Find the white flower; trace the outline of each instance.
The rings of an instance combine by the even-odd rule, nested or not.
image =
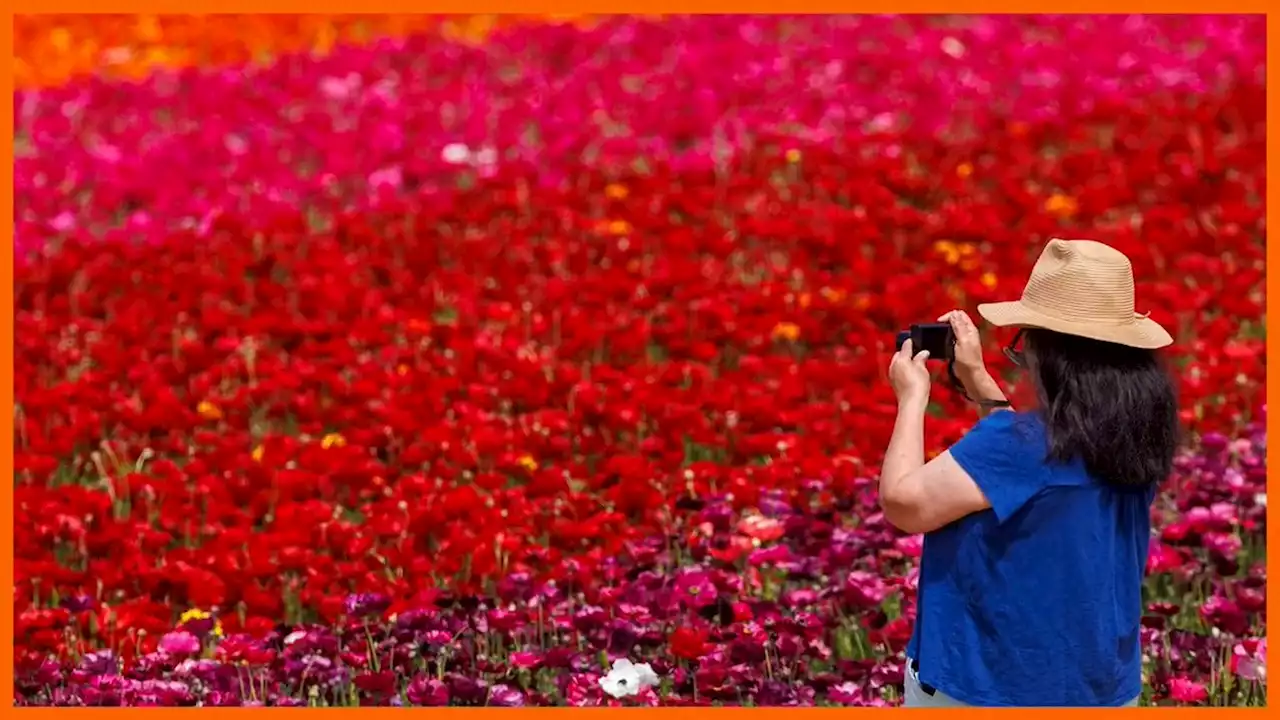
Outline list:
[[[643,688],[656,686],[659,681],[659,677],[648,663],[633,664],[628,659],[620,659],[614,663],[608,674],[601,678],[599,682],[604,692],[615,698],[637,695]]]
[[[456,165],[466,163],[471,155],[471,151],[465,144],[459,143],[450,143],[444,147],[441,153],[442,160],[447,163]]]

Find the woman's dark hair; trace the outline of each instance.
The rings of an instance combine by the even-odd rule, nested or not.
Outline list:
[[[1081,459],[1088,473],[1112,487],[1143,488],[1161,483],[1170,475],[1179,438],[1176,386],[1156,352],[1037,329],[1025,332],[1029,364],[1047,430],[1049,459],[1061,463]]]

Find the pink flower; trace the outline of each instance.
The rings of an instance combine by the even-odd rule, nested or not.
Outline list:
[[[1178,677],[1170,680],[1170,697],[1177,702],[1191,704],[1198,704],[1208,699],[1208,692],[1202,684],[1184,677]]]
[[[531,651],[518,651],[512,653],[509,657],[510,664],[515,667],[525,669],[536,669],[542,665],[543,661],[541,657],[536,653]]]
[[[862,705],[865,700],[863,691],[859,686],[851,682],[845,682],[831,688],[828,692],[828,698],[832,701],[841,704],[855,706]]]
[[[164,635],[159,642],[159,648],[167,654],[178,657],[194,655],[200,652],[201,644],[198,638],[193,634],[184,630],[178,630]]]
[[[75,216],[68,211],[63,211],[53,218],[50,223],[50,227],[57,232],[62,233],[69,232],[77,226],[77,222]]]
[[[1231,661],[1231,672],[1238,677],[1245,680],[1255,682],[1264,682],[1266,678],[1266,638],[1259,639],[1248,639],[1236,644],[1233,650]]]
[[[399,167],[389,167],[374,172],[369,175],[368,180],[369,187],[374,190],[378,190],[384,187],[392,189],[399,189],[402,183],[402,173]]]
[[[566,702],[572,707],[599,706],[604,696],[599,684],[599,676],[594,674],[586,673],[584,674],[576,674],[570,677],[565,692]]]

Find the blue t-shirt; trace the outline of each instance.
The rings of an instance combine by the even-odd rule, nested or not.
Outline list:
[[[919,664],[919,680],[966,704],[978,706],[1061,707],[1123,706],[1141,693],[1141,588],[1149,546],[1150,510],[1156,488],[1135,490],[1112,489],[1091,478],[1081,462],[1055,463],[1048,461],[1046,429],[1037,415],[1002,411],[990,414],[950,449],[953,458],[975,481],[991,503],[991,509],[971,515],[925,536],[919,581],[918,616],[907,654]]]

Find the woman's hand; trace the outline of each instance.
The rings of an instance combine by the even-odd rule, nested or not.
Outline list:
[[[1007,398],[997,382],[986,369],[978,329],[966,313],[958,308],[938,318],[938,322],[947,322],[951,325],[955,339],[954,354],[956,376],[960,381],[970,398],[995,402],[1007,402]],[[990,407],[980,406],[979,413],[983,417],[990,411]]]
[[[985,364],[979,331],[968,315],[962,310],[957,309],[949,312],[938,318],[938,322],[946,322],[951,325],[955,339],[954,356],[957,376],[968,385],[969,381],[986,373]]]
[[[911,404],[918,404],[923,407],[928,401],[931,385],[931,379],[929,371],[925,364],[929,355],[927,350],[914,355],[911,340],[907,339],[902,346],[892,357],[889,368],[889,378],[900,405]]]

